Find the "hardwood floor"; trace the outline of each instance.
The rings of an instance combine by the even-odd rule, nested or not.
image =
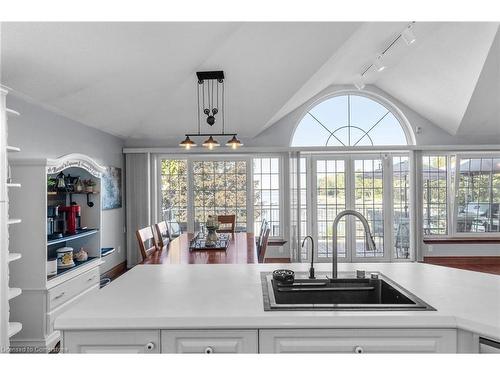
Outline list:
[[[425,257],[423,262],[431,264],[449,267],[474,271],[500,275],[500,256],[476,256],[478,257],[470,256],[437,256],[435,257]]]
[[[266,258],[265,260],[264,258],[264,263],[291,263],[290,258]]]
[[[112,268],[100,276],[102,278],[106,277],[111,279],[111,281],[115,280],[117,278],[126,272],[127,272],[127,265],[126,261],[125,261]]]

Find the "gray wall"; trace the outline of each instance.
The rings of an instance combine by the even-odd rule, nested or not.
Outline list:
[[[82,153],[91,157],[103,166],[113,166],[122,168],[122,173],[124,172],[122,151],[123,143],[121,139],[69,119],[10,95],[7,100],[8,107],[19,111],[22,115],[10,121],[9,132],[9,143],[21,147],[22,152],[14,156],[21,158],[32,159],[55,158],[70,153]],[[105,272],[116,265],[126,260],[125,236],[124,232],[125,220],[125,196],[123,193],[123,208],[102,211],[102,247],[114,247],[118,250],[104,259],[106,263],[101,266],[101,272]],[[123,175],[122,177],[122,186],[126,185]]]

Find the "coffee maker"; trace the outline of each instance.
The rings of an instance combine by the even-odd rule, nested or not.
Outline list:
[[[65,213],[66,219],[66,233],[71,235],[77,233],[77,229],[80,228],[81,212],[81,206],[73,204],[69,206],[63,206],[59,207],[59,211]]]

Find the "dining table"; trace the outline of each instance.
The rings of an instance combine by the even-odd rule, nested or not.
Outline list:
[[[163,249],[157,249],[141,262],[141,264],[247,264],[258,263],[258,258],[256,248],[255,237],[253,233],[237,232],[235,233],[229,233],[229,245],[225,250],[213,249],[206,249],[200,250],[190,248],[190,243],[194,237],[194,233],[184,233],[170,241]]]

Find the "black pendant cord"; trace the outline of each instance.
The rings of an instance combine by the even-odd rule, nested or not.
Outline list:
[[[225,85],[224,84],[224,80],[222,83],[222,132],[224,135],[225,131],[225,105],[224,101],[225,95],[224,90]]]
[[[218,111],[219,108],[219,83],[220,85],[219,81],[216,81],[216,107]]]
[[[210,107],[212,114],[213,115],[214,102],[213,95],[213,90],[214,82],[212,79],[211,88],[211,109]]]
[[[198,84],[197,87],[197,102],[198,122],[198,133],[199,135],[201,131],[200,122],[200,84]]]
[[[202,96],[203,108],[203,112],[205,108],[206,108],[205,103],[205,81],[202,81]]]

